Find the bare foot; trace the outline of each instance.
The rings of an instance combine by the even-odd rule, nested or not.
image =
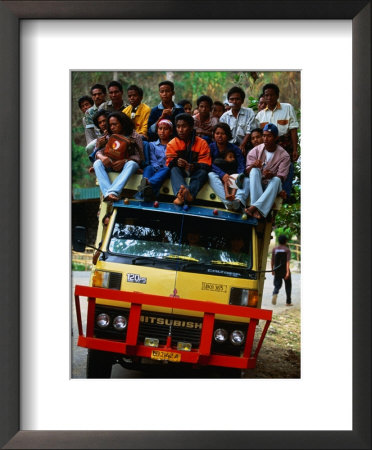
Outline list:
[[[185,188],[184,191],[184,199],[189,203],[191,203],[193,201],[193,197],[192,196],[187,188]]]
[[[255,206],[250,206],[249,208],[245,208],[245,210],[246,214],[252,217],[253,217],[254,214],[257,209]]]
[[[259,211],[256,209],[257,210],[253,213],[253,217],[259,219],[263,218],[262,217]]]
[[[117,197],[117,196],[113,194],[111,194],[107,195],[104,199],[104,202],[112,202],[119,201],[119,197]]]
[[[287,197],[286,191],[282,190],[279,192],[279,196],[283,199],[286,199]]]
[[[226,200],[231,201],[235,200],[235,195],[233,194],[229,194],[227,195],[226,196]]]
[[[183,186],[181,186],[179,192],[178,192],[176,197],[173,202],[174,204],[179,206],[183,205],[185,200],[184,197],[184,193],[185,187]]]

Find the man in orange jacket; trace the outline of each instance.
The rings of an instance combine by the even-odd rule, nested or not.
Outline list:
[[[175,122],[178,136],[169,142],[166,149],[166,165],[172,170],[170,175],[173,191],[177,195],[173,203],[180,206],[186,203],[191,203],[195,199],[197,194],[207,180],[209,171],[211,170],[211,158],[209,146],[205,140],[196,136],[193,129],[194,125],[194,119],[188,114],[183,113],[176,116]],[[189,184],[184,180],[190,176]]]

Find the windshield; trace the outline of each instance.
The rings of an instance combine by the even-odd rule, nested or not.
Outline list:
[[[141,211],[133,209],[119,209],[116,221],[109,245],[109,252],[118,255],[153,258],[169,261],[183,261],[190,264],[204,264],[219,266],[229,266],[229,270],[233,267],[251,268],[251,237],[252,233],[250,225],[225,221],[209,218],[156,211]]]

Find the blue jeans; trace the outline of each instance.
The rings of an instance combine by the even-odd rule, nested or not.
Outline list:
[[[170,175],[172,187],[174,195],[177,195],[181,185],[184,185],[189,191],[194,200],[197,194],[206,182],[208,175],[207,171],[203,169],[198,169],[193,172],[191,176],[189,185],[186,184],[185,179],[187,176],[185,172],[182,168],[176,166],[171,168],[171,175]]]
[[[139,165],[134,161],[130,160],[126,162],[122,170],[116,178],[112,184],[107,173],[107,171],[101,160],[96,160],[93,165],[98,182],[102,193],[105,199],[110,193],[119,196],[122,190],[126,184],[132,174],[133,174],[139,169]]]
[[[219,176],[214,172],[209,172],[208,176],[210,185],[214,191],[223,203],[228,210],[238,210],[242,204],[245,208],[247,199],[249,195],[250,187],[250,183],[249,178],[245,177],[243,181],[243,189],[238,189],[235,195],[235,200],[232,201],[226,200],[224,186]]]
[[[257,168],[253,168],[250,172],[249,177],[250,183],[250,187],[251,205],[255,206],[264,217],[266,217],[270,211],[275,201],[276,197],[281,190],[282,186],[281,181],[279,177],[274,177],[268,181],[267,185],[262,185],[262,177],[261,170]]]
[[[157,196],[163,183],[170,175],[170,169],[167,167],[160,168],[156,171],[153,166],[146,166],[143,173],[143,178],[147,178],[153,190],[154,195]]]

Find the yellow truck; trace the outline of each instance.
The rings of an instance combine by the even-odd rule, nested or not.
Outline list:
[[[126,368],[152,367],[156,365],[176,365],[197,368],[210,366],[226,368],[239,377],[243,370],[255,367],[258,355],[272,318],[272,311],[261,308],[268,250],[271,237],[273,215],[280,206],[280,198],[275,204],[269,218],[261,220],[226,210],[207,183],[200,192],[194,204],[181,207],[173,204],[172,189],[169,180],[163,184],[158,201],[144,202],[133,197],[140,180],[137,174],[129,180],[121,199],[113,204],[101,203],[99,223],[95,246],[98,250],[95,256],[89,286],[76,285],[75,290],[75,301],[79,334],[77,345],[88,349],[87,378],[106,378],[111,376],[112,365],[117,363]],[[85,251],[85,229],[77,226],[73,233],[73,246],[75,251]],[[86,297],[88,302],[85,333],[81,316],[80,301]],[[102,220],[109,213],[109,225],[103,225]]]

